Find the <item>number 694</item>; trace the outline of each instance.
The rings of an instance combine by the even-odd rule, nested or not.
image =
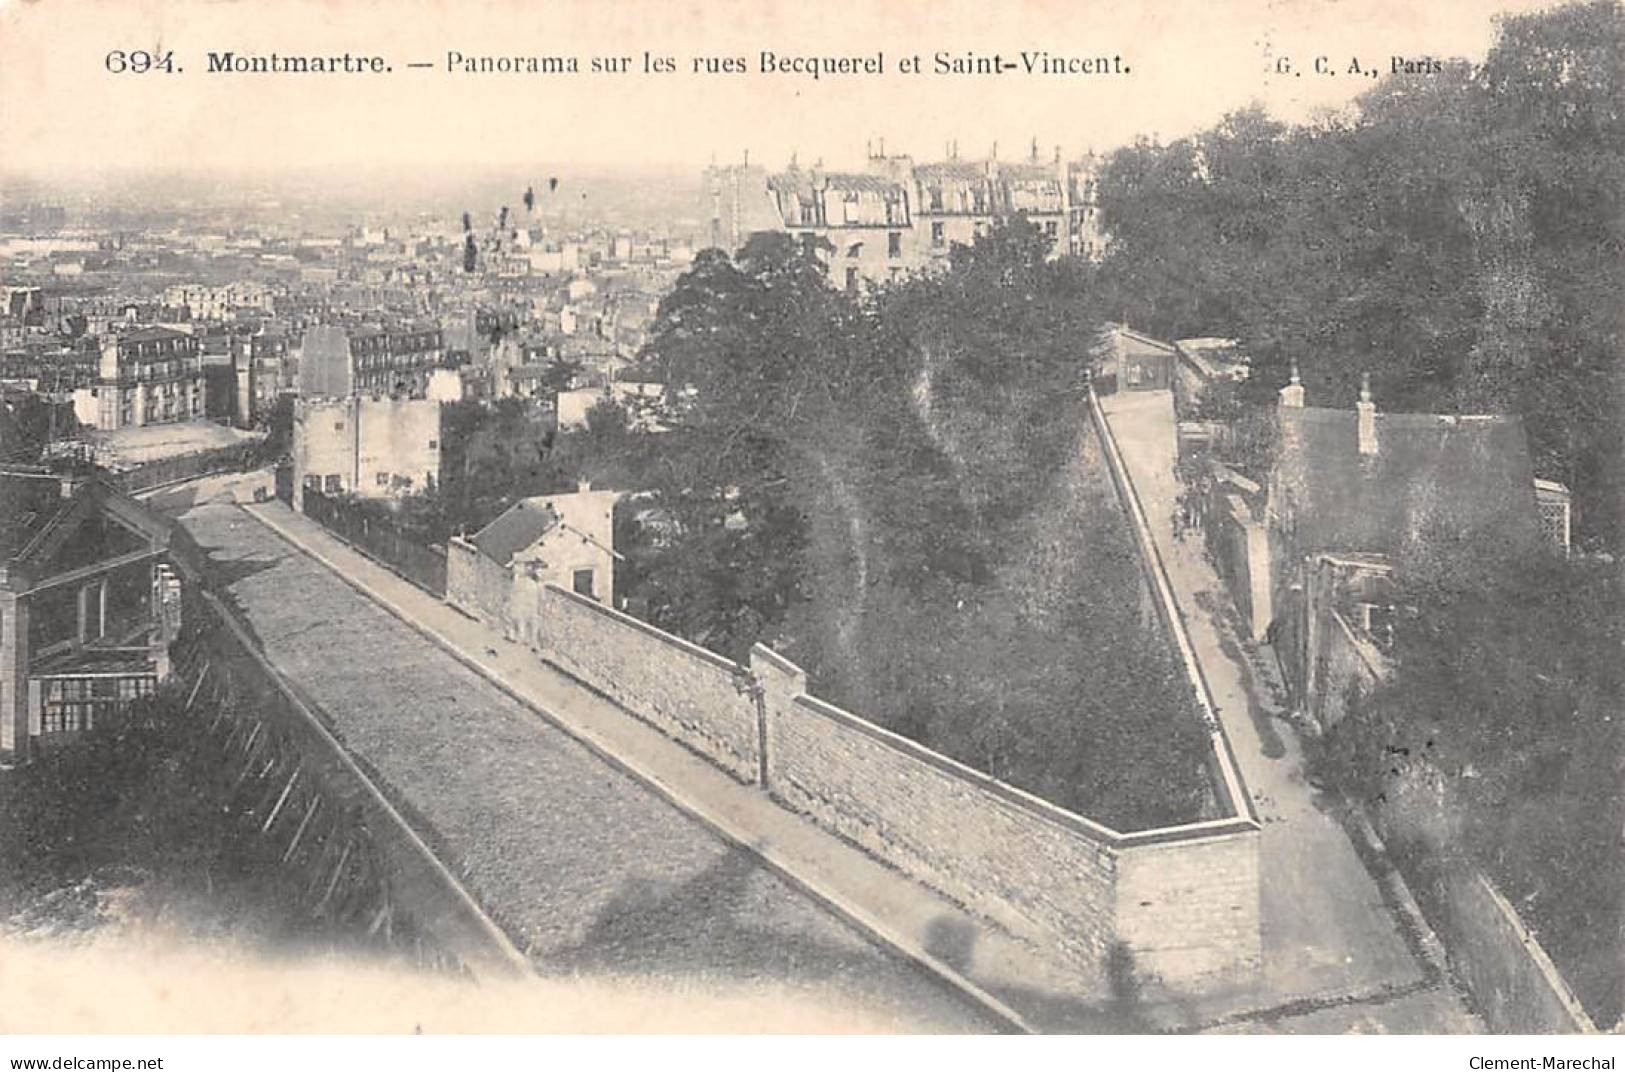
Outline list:
[[[140,74],[155,71],[174,73],[175,68],[172,50],[157,53],[141,50],[126,51],[122,50],[112,50],[107,53],[104,59],[104,67],[113,74],[132,73]]]

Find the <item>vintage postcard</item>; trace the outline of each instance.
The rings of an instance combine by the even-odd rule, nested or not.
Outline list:
[[[1625,267],[1625,11],[1616,0],[945,1],[833,6],[765,0],[14,0],[0,5],[0,1030],[19,1059],[30,1035],[570,1034],[1565,1035],[1471,1067],[1612,1068],[1625,997],[1624,367],[1620,353]]]

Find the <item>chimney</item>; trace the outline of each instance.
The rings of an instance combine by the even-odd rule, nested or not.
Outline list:
[[[578,482],[577,493],[586,493],[592,491],[590,479],[580,479]]]
[[[1369,373],[1363,373],[1359,401],[1356,405],[1358,433],[1358,447],[1360,455],[1371,456],[1378,453],[1378,442],[1375,421],[1376,409],[1371,396]]]
[[[1294,361],[1291,368],[1290,383],[1279,391],[1279,404],[1281,408],[1303,408],[1305,404],[1305,392],[1300,380],[1298,367]]]

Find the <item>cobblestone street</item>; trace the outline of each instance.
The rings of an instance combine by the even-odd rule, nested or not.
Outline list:
[[[903,959],[881,949],[760,865],[752,853],[733,847],[594,755],[231,504],[194,506],[182,521],[212,557],[271,660],[331,719],[342,739],[406,800],[457,858],[444,860],[531,955],[541,975],[586,979],[622,978],[696,995],[765,986],[810,1005],[828,1007],[849,1029],[976,1032],[996,1029],[987,1015]],[[732,1030],[771,1030],[771,1023],[732,1024]]]

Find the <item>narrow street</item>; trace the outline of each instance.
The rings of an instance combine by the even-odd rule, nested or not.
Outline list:
[[[1223,723],[1262,824],[1262,899],[1264,975],[1253,1009],[1274,1011],[1259,1015],[1216,1014],[1210,1021],[1219,1030],[1331,1033],[1340,1032],[1394,1033],[1483,1031],[1452,987],[1417,956],[1399,921],[1326,799],[1305,781],[1303,748],[1291,724],[1273,715],[1274,701],[1248,663],[1244,647],[1225,616],[1228,600],[1197,539],[1176,541],[1172,524],[1179,488],[1175,475],[1176,431],[1171,391],[1122,391],[1100,401],[1143,505]]]
[[[265,653],[328,717],[348,748],[407,799],[448,850],[447,866],[496,914],[544,979],[679,994],[722,1011],[737,998],[765,994],[819,1014],[834,1030],[985,1033],[1001,1026],[971,1002],[859,931],[761,864],[753,853],[730,843],[585,747],[232,503],[229,480],[212,480],[152,497],[154,504],[175,514],[209,555],[227,594],[243,612]],[[752,1022],[715,1025],[721,1030],[773,1030],[758,1012]],[[637,1030],[629,1020],[614,1029]]]

